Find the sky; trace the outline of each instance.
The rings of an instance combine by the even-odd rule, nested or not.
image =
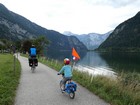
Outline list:
[[[62,33],[66,31],[69,31],[75,34],[82,34],[95,33],[104,34],[110,31],[115,29],[119,24],[132,17],[136,15],[140,9],[140,0],[0,0],[0,4],[1,3],[6,6],[9,10],[14,12],[22,16],[39,25],[45,28],[50,30],[54,30],[59,32]]]

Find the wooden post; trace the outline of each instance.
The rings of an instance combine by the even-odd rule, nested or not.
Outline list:
[[[16,63],[16,56],[15,58],[16,54],[15,56],[16,49],[14,45],[11,45],[13,52],[13,58],[14,56],[13,61],[14,59],[13,63],[14,61],[13,66],[13,70],[15,76]]]
[[[16,63],[15,53],[14,55],[14,75],[15,75]]]

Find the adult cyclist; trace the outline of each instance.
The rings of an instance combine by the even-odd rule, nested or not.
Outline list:
[[[38,65],[38,61],[36,57],[36,53],[37,55],[36,50],[36,49],[34,45],[33,44],[29,50],[29,66],[32,66],[33,62],[34,59],[35,63],[36,67]]]

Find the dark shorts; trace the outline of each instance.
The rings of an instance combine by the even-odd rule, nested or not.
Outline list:
[[[64,77],[63,80],[63,84],[66,84],[67,81],[72,80],[72,77]]]
[[[36,58],[36,55],[31,55],[31,58]]]

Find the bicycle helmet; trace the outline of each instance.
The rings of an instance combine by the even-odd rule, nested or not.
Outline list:
[[[36,46],[32,44],[31,47],[35,47]]]
[[[64,59],[64,64],[66,65],[70,64],[70,60],[67,58]]]

